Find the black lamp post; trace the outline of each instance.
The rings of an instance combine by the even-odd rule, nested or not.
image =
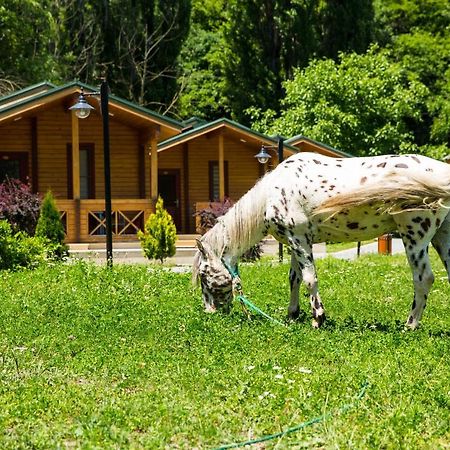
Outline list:
[[[107,266],[111,268],[113,263],[112,240],[112,217],[111,194],[110,158],[109,109],[109,87],[107,81],[103,80],[100,87],[100,92],[96,92],[85,94],[81,91],[78,102],[68,109],[75,111],[78,118],[83,119],[88,117],[90,113],[94,108],[86,102],[85,96],[100,96],[101,111],[103,124],[103,138],[104,160],[104,173],[105,195],[105,216],[106,238],[106,252]]]
[[[273,146],[262,145],[260,152],[257,154],[255,156],[261,164],[266,164],[271,157],[271,155],[265,150],[270,149],[277,149],[278,153],[278,164],[282,164],[284,157],[283,153],[284,145],[284,138],[278,135],[278,146],[273,145]],[[279,261],[282,262],[283,260],[283,244],[279,242]]]

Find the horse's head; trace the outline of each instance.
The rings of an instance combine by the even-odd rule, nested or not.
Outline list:
[[[230,310],[233,298],[232,285],[232,278],[230,273],[221,260],[211,249],[207,243],[197,240],[198,251],[194,258],[193,269],[193,282],[195,283],[200,280],[202,291],[202,297],[205,308],[207,312],[214,312],[219,309],[227,312]]]

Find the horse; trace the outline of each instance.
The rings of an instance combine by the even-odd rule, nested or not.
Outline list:
[[[233,295],[233,286],[241,283],[236,271],[239,257],[249,248],[259,242],[268,234],[291,248],[291,265],[289,273],[290,291],[288,318],[294,320],[299,318],[299,288],[303,281],[309,294],[313,327],[318,328],[325,322],[325,309],[319,294],[317,274],[312,251],[313,244],[329,241],[344,242],[368,240],[387,233],[398,232],[401,236],[412,273],[414,297],[406,326],[415,330],[419,325],[434,278],[427,249],[432,243],[445,267],[450,281],[450,165],[421,155],[388,155],[368,157],[334,158],[312,153],[299,153],[290,157],[264,176],[205,234],[197,242],[197,251],[193,261],[192,276],[194,285],[200,280],[205,311],[212,312],[217,310],[230,311]]]

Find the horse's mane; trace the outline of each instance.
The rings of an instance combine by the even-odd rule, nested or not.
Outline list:
[[[450,185],[449,180],[441,180],[428,174],[418,174],[399,177],[398,173],[392,172],[385,177],[382,181],[374,182],[363,187],[333,196],[318,206],[314,211],[314,215],[320,214],[333,215],[351,208],[367,206],[376,206],[384,212],[391,214],[397,214],[402,212],[435,208],[445,206],[441,203],[450,200]]]
[[[263,238],[264,216],[266,205],[266,191],[264,177],[236,203],[230,209],[226,214],[220,217],[214,227],[202,236],[200,241],[208,246],[218,258],[222,257],[225,251],[227,254],[237,258]],[[200,261],[201,257],[199,252],[196,253],[192,268],[193,282],[197,281]]]

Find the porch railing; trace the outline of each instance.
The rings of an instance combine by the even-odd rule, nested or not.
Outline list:
[[[67,242],[100,242],[105,239],[106,229],[106,220],[103,199],[95,200],[57,200],[57,206],[61,213],[61,217],[66,230]],[[146,199],[121,199],[117,200],[112,200],[112,231],[114,239],[119,240],[136,239],[137,231],[143,229],[145,222],[154,209],[150,200]]]

